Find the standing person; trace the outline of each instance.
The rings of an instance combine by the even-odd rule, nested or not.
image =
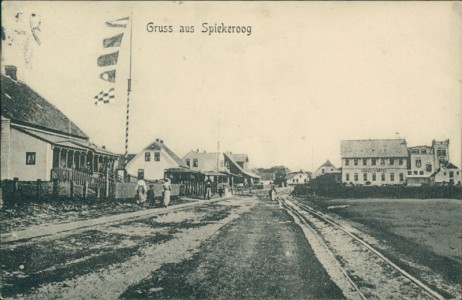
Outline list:
[[[271,184],[271,188],[269,192],[270,200],[271,201],[276,200],[276,197],[277,193],[275,189],[275,185],[273,184]]]
[[[137,198],[137,203],[142,204],[143,204],[146,202],[147,194],[146,196],[147,188],[146,182],[145,182],[143,177],[140,177],[138,181],[137,182],[136,188]]]
[[[212,184],[210,178],[208,178],[206,182],[206,191],[205,198],[207,199],[211,199],[212,188]]]
[[[149,185],[149,188],[147,192],[147,197],[148,205],[151,207],[155,206],[155,192],[153,184]]]
[[[163,186],[163,206],[167,208],[170,202],[171,187],[170,180],[167,178],[164,183]]]

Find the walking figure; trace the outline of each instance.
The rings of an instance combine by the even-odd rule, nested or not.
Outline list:
[[[146,182],[145,182],[143,177],[140,177],[138,181],[137,182],[136,190],[137,196],[137,203],[139,204],[143,204],[146,202],[147,194],[146,196],[147,188]]]
[[[211,181],[209,177],[208,180],[206,182],[206,191],[205,198],[207,199],[211,199],[212,187]]]

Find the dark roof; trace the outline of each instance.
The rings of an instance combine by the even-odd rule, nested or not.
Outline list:
[[[321,165],[321,167],[325,166],[326,167],[330,167],[337,168],[329,161],[331,160],[326,160],[326,161],[325,163]]]
[[[10,119],[15,123],[29,126],[69,135],[69,131],[72,136],[88,139],[88,136],[76,125],[71,121],[58,109],[25,84],[19,81],[15,81],[9,77],[1,75],[1,115]]]
[[[407,157],[408,155],[407,147],[405,139],[369,139],[367,140],[345,140],[341,141],[341,154],[342,158],[357,158],[380,157]]]
[[[188,168],[186,164],[170,149],[162,142],[164,141],[159,141],[157,138],[156,141],[152,143],[145,148],[145,150],[155,150],[159,151],[163,149],[180,167],[184,167]]]
[[[121,169],[125,168],[124,164],[125,162],[124,163],[125,154],[120,154],[118,157],[119,164],[119,168]],[[137,154],[127,154],[127,163],[129,163],[136,155]]]
[[[444,166],[446,169],[457,169],[459,168],[450,162]]]

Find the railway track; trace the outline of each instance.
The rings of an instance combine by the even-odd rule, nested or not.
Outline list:
[[[318,257],[324,265],[330,265],[326,269],[331,276],[335,273],[334,280],[344,292],[347,298],[361,299],[378,298],[410,298],[447,299],[442,295],[401,268],[364,240],[359,237],[346,228],[336,223],[308,206],[289,200],[287,196],[278,198],[279,205],[288,211],[303,230],[313,248],[318,248]],[[339,278],[339,274],[343,274],[343,278]]]

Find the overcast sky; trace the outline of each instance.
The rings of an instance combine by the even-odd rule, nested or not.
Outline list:
[[[129,152],[136,153],[159,137],[181,157],[191,150],[217,151],[217,142],[220,136],[221,150],[248,154],[253,167],[285,165],[292,169],[314,170],[327,159],[340,167],[340,140],[345,139],[374,139],[404,137],[410,146],[431,144],[432,139],[450,139],[450,160],[460,167],[461,159],[462,43],[462,4],[455,2],[286,2],[214,3],[192,2],[70,2],[2,2],[2,24],[7,35],[15,29],[25,27],[26,35],[20,36],[9,47],[4,41],[2,52],[2,64],[18,65],[18,76],[67,115],[99,145],[105,145],[114,152],[124,153],[126,100],[126,82],[129,66],[129,30],[125,32],[117,68],[116,103],[95,107],[93,97],[109,85],[97,77],[102,70],[96,64],[97,56],[107,52],[101,47],[103,39],[124,31],[105,27],[105,22],[133,14],[132,87],[130,106],[130,127]],[[203,22],[230,25],[251,26],[251,34],[215,34],[201,33]],[[30,34],[30,22],[24,17],[16,22],[17,12],[25,16],[35,13],[41,17],[39,46]],[[173,33],[149,33],[145,27],[150,21],[159,26],[173,26]],[[195,27],[195,33],[178,33],[181,25]]]

